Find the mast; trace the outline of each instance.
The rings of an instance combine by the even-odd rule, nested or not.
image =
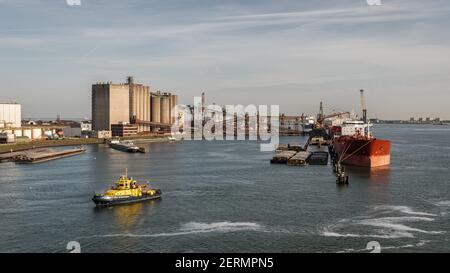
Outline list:
[[[370,129],[370,125],[368,124],[367,113],[366,105],[365,100],[364,91],[362,88],[360,91],[361,106],[362,112],[362,121],[363,121],[365,126],[367,127],[367,132],[365,128],[364,130],[364,134],[365,136],[369,136],[370,135],[369,131]]]
[[[320,104],[320,108],[319,113],[317,119],[317,121],[321,126],[324,119],[324,112],[323,107],[323,103],[321,100]]]

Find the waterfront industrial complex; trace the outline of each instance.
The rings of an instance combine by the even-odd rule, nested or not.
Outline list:
[[[151,91],[150,87],[142,84],[135,83],[133,77],[128,77],[126,83],[115,84],[111,82],[92,84],[92,119],[79,121],[69,120],[62,120],[59,116],[53,120],[40,120],[22,119],[22,106],[18,103],[0,103],[0,144],[21,144],[33,141],[52,140],[61,140],[69,138],[77,138],[81,139],[92,138],[107,139],[113,137],[154,136],[167,135],[170,131],[170,127],[175,121],[171,111],[178,102],[178,95],[169,92]]]
[[[95,131],[112,131],[112,135],[124,136],[137,133],[162,132],[170,132],[170,127],[176,118],[172,116],[172,110],[178,103],[178,95],[167,92],[156,91],[152,92],[149,87],[142,84],[135,83],[134,78],[129,76],[126,83],[116,84],[111,82],[105,83],[97,83],[92,86],[92,129]]]
[[[142,138],[156,138],[171,140],[171,127],[179,120],[185,117],[174,109],[179,103],[179,95],[172,92],[153,91],[150,86],[135,82],[134,77],[128,76],[125,83],[99,82],[92,85],[91,94],[91,108],[92,118],[79,121],[61,119],[59,115],[55,120],[29,120],[22,118],[22,106],[16,102],[0,104],[0,153],[9,153],[10,156],[3,154],[1,161],[17,160],[15,161],[31,161],[32,156],[46,158],[49,152],[45,151],[39,155],[23,152],[29,149],[59,146],[67,146],[102,143],[109,143],[110,147],[124,151],[138,151],[145,152],[145,149],[136,146],[130,140]],[[371,139],[370,124],[377,123],[425,124],[444,125],[449,123],[438,118],[417,119],[412,118],[408,121],[384,121],[368,118],[366,112],[362,114],[362,119],[350,111],[325,114],[321,101],[318,115],[293,115],[280,114],[277,132],[280,136],[289,136],[312,135],[307,144],[326,146],[332,143],[333,135],[342,135],[348,138],[357,134]],[[205,93],[202,93],[201,104],[202,126],[211,121],[216,122],[211,129],[213,133],[222,126],[224,136],[231,132],[226,128],[232,128],[232,134],[244,133],[246,137],[255,132],[260,135],[260,126],[263,126],[259,112],[252,116],[245,112],[240,118],[238,113],[232,113],[229,117],[224,110],[223,117],[218,122],[213,111],[206,107]],[[333,152],[346,155],[343,163],[365,166],[375,166],[389,164],[388,158],[380,159],[381,157],[367,159],[361,154],[358,160],[355,155],[348,159],[348,150],[359,152],[359,147],[346,147],[343,136],[340,143],[336,138]],[[273,158],[272,162],[284,162],[290,165],[303,165],[315,157],[319,156],[320,152],[305,153],[307,145],[304,145],[304,149],[298,150],[293,154],[282,149],[282,153]],[[181,131],[196,133],[196,126],[193,120],[184,128],[180,127]],[[187,106],[190,115],[195,116],[195,107]],[[270,117],[265,126],[264,130],[271,131]],[[328,155],[325,161],[319,158],[319,165],[328,160]],[[369,140],[372,147],[375,140]],[[373,149],[381,149],[376,144]],[[256,124],[250,123],[256,119]],[[387,149],[386,156],[390,155]],[[340,128],[338,133],[335,128]]]

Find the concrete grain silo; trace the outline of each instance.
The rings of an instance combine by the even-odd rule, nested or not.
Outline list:
[[[175,109],[174,109],[178,104],[178,95],[171,95],[170,103],[171,107],[170,106],[171,110],[171,124],[173,124],[174,123],[176,118],[173,114],[173,113]]]
[[[160,123],[161,121],[161,98],[159,94],[153,94],[151,98],[151,121],[154,122]]]
[[[130,121],[138,121],[138,131],[141,132],[146,131],[150,131],[150,126],[144,123],[150,121],[150,110],[151,106],[150,97],[150,88],[141,84],[135,84],[132,78],[128,77],[128,82],[130,93]]]
[[[169,124],[170,122],[170,96],[169,96],[166,94],[164,94],[161,98],[161,123]]]

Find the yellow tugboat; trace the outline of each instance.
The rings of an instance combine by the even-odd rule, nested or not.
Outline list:
[[[131,203],[149,200],[157,199],[161,198],[161,190],[152,188],[147,185],[139,185],[133,178],[129,178],[127,170],[126,169],[126,174],[120,177],[118,181],[115,182],[115,186],[111,187],[111,189],[102,194],[95,194],[92,200],[97,206],[107,206],[119,204]]]

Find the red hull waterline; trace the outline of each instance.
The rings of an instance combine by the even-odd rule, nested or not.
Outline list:
[[[334,142],[334,148],[337,155],[337,159],[341,161],[343,164],[348,165],[373,168],[390,165],[390,157],[391,141],[372,138],[361,138],[343,136],[338,138]]]

